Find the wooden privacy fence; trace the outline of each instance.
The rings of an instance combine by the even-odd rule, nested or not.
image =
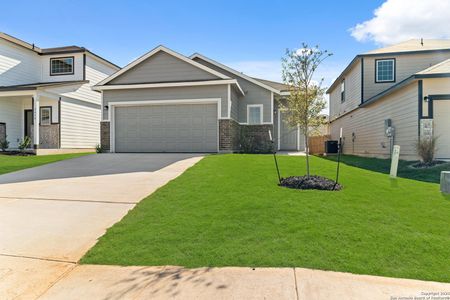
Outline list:
[[[325,151],[325,142],[328,140],[330,140],[330,136],[329,135],[326,135],[322,136],[315,136],[309,137],[309,153],[312,154],[323,154]]]

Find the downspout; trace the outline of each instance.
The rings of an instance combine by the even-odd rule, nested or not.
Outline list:
[[[418,80],[418,137],[420,141],[420,126],[421,120],[423,116],[423,102],[422,104],[423,98],[423,82],[422,80]]]
[[[58,121],[59,125],[58,132],[58,149],[62,148],[61,147],[61,97],[59,97],[58,102]]]
[[[364,101],[364,57],[361,57],[361,105]]]

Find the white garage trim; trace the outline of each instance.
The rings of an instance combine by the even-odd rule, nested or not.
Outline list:
[[[274,119],[273,121],[274,109],[274,94],[275,93],[271,92],[271,121],[270,121],[273,125]]]
[[[160,105],[172,105],[177,104],[181,105],[186,104],[205,104],[212,103],[217,105],[218,120],[217,121],[217,152],[219,152],[219,120],[221,117],[221,98],[205,98],[201,99],[187,99],[165,100],[160,100],[138,101],[130,101],[110,102],[108,103],[109,107],[110,133],[110,150],[113,154],[115,151],[115,107],[137,106]]]
[[[277,119],[278,117],[277,124],[277,149],[279,152],[280,148],[281,143],[280,145],[281,136],[280,138],[281,130],[281,122],[280,124],[281,120],[280,113],[280,108],[278,108],[277,111]]]
[[[153,83],[131,84],[122,84],[101,86],[99,85],[93,86],[92,89],[96,91],[111,90],[136,89],[151,88],[177,87],[194,86],[222,85],[228,84],[226,85],[234,84],[238,89],[242,95],[246,95],[245,94],[241,87],[236,79],[230,79],[226,80],[219,80],[197,81],[176,82],[158,83]]]
[[[228,110],[228,118],[231,118],[231,104],[232,106],[231,99],[231,86],[232,85],[228,84],[227,89],[228,96],[227,100]]]

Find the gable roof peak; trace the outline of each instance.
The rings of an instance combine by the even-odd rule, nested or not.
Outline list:
[[[207,57],[199,53],[195,53],[188,57],[194,61],[195,58],[199,58],[226,71],[231,73],[244,79],[250,82],[266,89],[277,94],[281,94],[280,90],[273,87],[261,81],[256,79],[236,70],[229,67],[225,65]]]
[[[134,60],[118,71],[97,84],[97,86],[104,85],[126,72],[161,51],[162,51],[185,62],[190,64],[211,74],[216,76],[220,79],[229,79],[231,78],[217,71],[212,69],[189,58],[163,45],[158,45],[153,49]]]

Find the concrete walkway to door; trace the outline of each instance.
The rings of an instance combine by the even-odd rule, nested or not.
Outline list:
[[[77,265],[75,264],[106,230],[120,219],[142,199],[183,172],[201,159],[202,155],[188,154],[104,154],[85,156],[7,174],[0,176],[0,299],[35,299]]]

